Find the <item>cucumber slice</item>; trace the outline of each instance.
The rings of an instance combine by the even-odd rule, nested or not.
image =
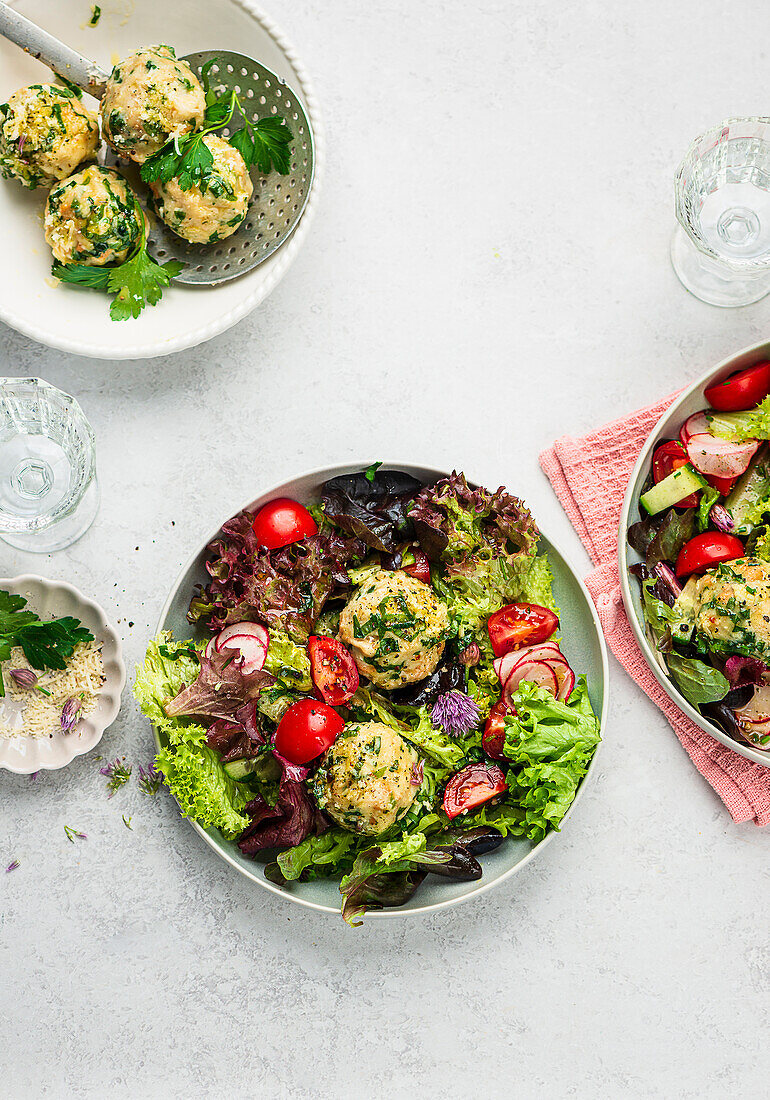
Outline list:
[[[640,498],[640,505],[648,514],[653,515],[673,506],[689,495],[706,487],[707,483],[691,464],[687,464],[674,471],[659,483],[655,485]]]
[[[256,758],[248,758],[229,761],[223,764],[224,769],[233,780],[241,780],[245,778],[256,770]]]

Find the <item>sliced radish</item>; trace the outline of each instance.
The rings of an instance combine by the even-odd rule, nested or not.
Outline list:
[[[534,661],[521,663],[509,676],[503,690],[503,700],[508,706],[512,706],[512,696],[521,682],[525,680],[535,683],[549,691],[556,697],[559,690],[559,683],[555,671],[546,662]]]
[[[517,651],[513,651],[495,660],[493,666],[502,686],[504,685],[513,669],[522,662],[539,660],[548,661],[552,658],[557,659],[564,659],[556,643],[547,642],[527,647]]]
[[[213,655],[216,650],[216,640],[217,640],[216,636],[210,639],[205,648],[204,653],[205,656],[210,659]]]
[[[705,411],[700,411],[690,416],[682,425],[680,429],[680,439],[686,448],[688,440],[693,436],[700,434],[709,434],[709,426]]]
[[[699,433],[689,437],[686,446],[688,457],[697,470],[706,475],[729,478],[738,476],[745,472],[753,456],[760,445],[758,441],[739,443],[717,438],[707,433]]]
[[[559,685],[557,697],[560,701],[568,701],[576,682],[575,674],[569,665],[565,662],[564,666],[556,665],[551,666],[556,674]]]
[[[260,641],[263,646],[267,650],[269,643],[269,635],[267,630],[263,625],[256,623],[247,621],[243,621],[238,623],[228,625],[216,636],[216,647],[219,651],[229,639],[235,636],[252,636]]]

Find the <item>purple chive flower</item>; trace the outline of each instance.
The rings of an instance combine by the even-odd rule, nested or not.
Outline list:
[[[37,675],[30,669],[23,668],[9,670],[12,678],[19,687],[26,688],[33,688],[37,685],[38,679]]]
[[[26,134],[21,134],[18,140],[18,156],[21,158],[23,155],[24,146],[26,141]]]
[[[132,769],[130,765],[126,766],[118,757],[114,761],[100,768],[100,774],[108,778],[107,787],[110,793],[109,798],[113,797],[114,793],[127,782],[130,777]]]
[[[480,718],[479,709],[476,703],[463,692],[454,689],[437,697],[432,709],[431,717],[434,727],[442,729],[445,734],[452,736],[467,734],[478,725]]]
[[[72,827],[65,825],[64,830],[68,840],[74,844],[76,838],[82,840],[87,839],[87,835],[76,830]]]
[[[467,667],[474,667],[479,664],[481,653],[479,645],[475,642],[468,645],[458,656],[459,662]]]
[[[411,786],[419,787],[422,785],[424,773],[424,762],[420,760],[413,765],[411,772]]]
[[[9,864],[6,869],[6,873],[10,873],[16,870],[20,865],[20,861],[14,858]]]
[[[39,771],[34,771],[36,772],[31,773],[29,777],[31,781],[35,781],[39,775]]]
[[[63,707],[60,722],[61,729],[65,732],[71,731],[79,719],[79,713],[82,707],[82,701],[71,696],[65,703]]]
[[[140,764],[139,767],[139,788],[144,794],[151,795],[155,795],[161,786],[163,777],[156,769],[153,761],[151,761],[146,769]]]

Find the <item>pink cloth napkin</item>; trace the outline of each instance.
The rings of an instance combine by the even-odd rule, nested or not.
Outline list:
[[[752,821],[759,826],[770,825],[770,769],[749,761],[702,731],[681,712],[655,680],[636,644],[622,604],[617,561],[617,541],[621,508],[628,480],[642,446],[653,427],[677,395],[673,394],[659,403],[611,423],[582,439],[562,438],[540,456],[541,465],[596,567],[585,581],[594,600],[608,645],[631,677],[661,709],[698,770],[718,794],[736,822]]]

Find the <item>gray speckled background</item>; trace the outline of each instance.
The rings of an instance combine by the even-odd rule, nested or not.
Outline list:
[[[177,357],[134,363],[100,363],[46,350],[0,327],[2,371],[39,374],[79,396],[97,434],[104,504],[92,532],[68,551],[45,560],[0,548],[0,574],[37,570],[75,582],[103,604],[123,633],[130,665],[139,658],[171,582],[197,542],[258,488],[314,465],[400,454],[417,463],[465,467],[481,480],[515,486],[579,561],[588,563],[537,466],[537,453],[557,434],[580,433],[682,386],[725,355],[768,334],[770,300],[733,313],[705,307],[681,290],[667,262],[674,166],[693,134],[725,116],[767,111],[767,10],[761,0],[746,0],[740,18],[710,0],[644,3],[430,3],[297,0],[273,7],[314,75],[328,122],[330,159],[319,213],[302,256],[264,307],[220,339]],[[0,1089],[8,1097],[342,1097],[482,1095],[500,1097],[732,1097],[766,1092],[768,832],[734,824],[687,758],[664,720],[613,662],[614,696],[600,772],[565,833],[521,874],[479,901],[434,916],[349,930],[340,921],[281,904],[216,860],[164,795],[147,800],[131,785],[109,801],[93,758],[36,781],[0,773],[0,856],[21,859],[21,869],[0,879]],[[127,691],[122,716],[101,742],[104,753],[149,760],[151,736]],[[88,832],[87,842],[68,844],[64,823]]]

